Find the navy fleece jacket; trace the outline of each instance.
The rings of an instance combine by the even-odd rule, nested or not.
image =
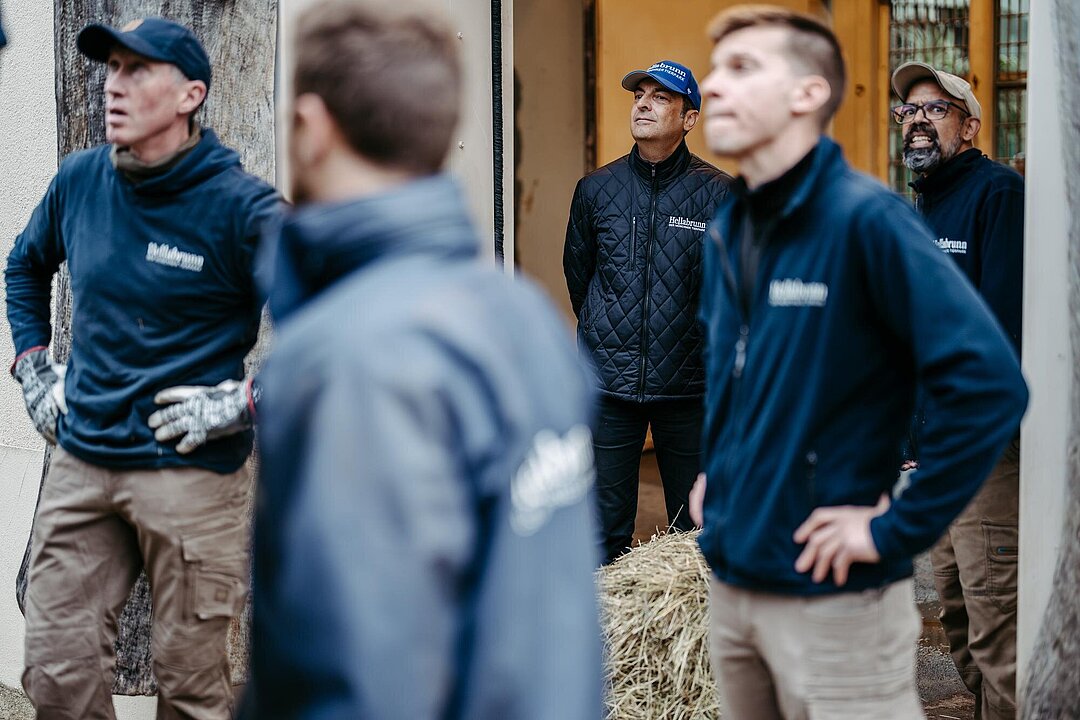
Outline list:
[[[66,158],[7,260],[7,315],[18,355],[50,344],[50,282],[64,260],[70,272],[73,303],[71,354],[64,388],[69,412],[59,419],[58,444],[84,461],[108,467],[145,468],[193,465],[220,472],[237,470],[251,451],[251,432],[214,440],[185,457],[175,452],[175,442],[157,443],[147,423],[157,391],[175,385],[210,385],[244,376],[243,359],[256,340],[261,305],[253,277],[253,258],[263,220],[278,211],[279,201],[273,188],[243,171],[237,153],[221,145],[212,130],[203,130],[202,139],[179,163],[165,174],[134,184],[112,166],[107,145],[76,153]]]
[[[882,562],[854,565],[844,591],[878,587],[912,574],[911,556],[931,545],[975,493],[1019,423],[1028,398],[1015,353],[987,307],[956,267],[935,245],[925,225],[908,205],[875,181],[849,169],[838,146],[823,137],[815,151],[812,164],[766,234],[748,314],[740,305],[739,244],[743,237],[743,200],[734,193],[721,205],[706,240],[701,315],[707,334],[707,383],[704,463],[708,478],[701,549],[719,580],[747,588],[797,595],[837,592],[832,577],[819,584],[793,568],[802,547],[793,540],[794,531],[816,507],[848,505],[873,506],[896,482],[900,445],[911,415],[917,381],[934,400],[922,450],[923,466],[907,489],[869,526]]]
[[[1024,182],[1019,173],[988,158],[978,149],[971,149],[953,158],[930,174],[910,183],[917,194],[916,204],[935,236],[937,245],[955,261],[989,306],[1019,353],[1021,344],[1022,316],[1024,225]]]

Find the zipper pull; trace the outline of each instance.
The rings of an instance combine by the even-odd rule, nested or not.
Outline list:
[[[735,357],[733,371],[733,377],[740,378],[744,369],[746,360],[746,353],[749,330],[747,325],[740,326],[740,336],[735,345]]]

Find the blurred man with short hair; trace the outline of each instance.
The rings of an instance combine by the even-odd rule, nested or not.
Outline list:
[[[456,182],[440,171],[459,118],[463,79],[457,39],[437,6],[416,0],[333,0],[313,5],[298,18],[290,155],[296,208],[268,249],[276,343],[261,375],[264,391],[259,432],[262,460],[256,524],[252,670],[245,713],[248,718],[527,719],[594,720],[602,715],[601,649],[593,575],[596,559],[589,495],[593,480],[589,380],[554,309],[531,284],[479,262],[480,242]]]
[[[923,223],[894,193],[848,167],[838,146],[822,134],[843,98],[845,70],[839,43],[828,25],[816,18],[774,6],[743,6],[723,12],[712,22],[712,71],[702,83],[705,133],[713,152],[739,160],[740,170],[729,200],[721,204],[707,238],[701,318],[707,329],[708,382],[704,447],[706,478],[694,493],[693,510],[704,525],[699,544],[713,571],[711,606],[711,653],[727,717],[761,720],[804,718],[907,720],[923,717],[915,685],[915,646],[922,626],[913,603],[912,557],[932,544],[977,491],[993,460],[1012,436],[1026,404],[1026,388],[1008,341],[969,283],[934,245]],[[903,492],[892,498],[901,445],[919,379],[935,407],[923,451],[927,463]]]

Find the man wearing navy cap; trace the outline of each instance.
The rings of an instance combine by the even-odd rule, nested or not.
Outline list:
[[[228,623],[242,608],[247,582],[246,508],[250,478],[243,465],[250,452],[253,405],[242,362],[257,336],[261,304],[253,282],[252,261],[261,224],[279,207],[275,190],[242,170],[238,155],[192,119],[212,84],[209,58],[190,29],[151,17],[117,29],[91,24],[77,37],[81,53],[108,66],[104,88],[107,144],[68,156],[14,246],[7,263],[7,311],[17,355],[11,371],[22,386],[29,414],[42,437],[56,445],[36,513],[27,596],[24,686],[40,718],[114,718],[112,700],[118,615],[141,568],[147,570],[154,606],[152,646],[160,718],[226,718],[232,714],[232,695],[225,652]],[[65,366],[50,359],[50,282],[65,260],[70,271],[74,317],[70,358]]]
[[[688,494],[698,471],[704,377],[701,333],[695,319],[700,282],[702,238],[715,206],[724,197],[730,177],[689,152],[684,139],[698,120],[701,98],[692,72],[682,64],[666,60],[624,76],[622,86],[634,94],[629,125],[635,143],[630,153],[582,178],[575,189],[564,247],[564,269],[573,309],[578,319],[578,341],[597,367],[601,396],[594,445],[603,558],[610,563],[631,545],[636,513],[640,456],[649,426],[652,430],[670,523],[682,531],[694,527],[686,510]]]

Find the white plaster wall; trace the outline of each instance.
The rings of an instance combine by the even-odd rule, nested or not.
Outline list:
[[[23,620],[15,601],[15,581],[29,533],[40,479],[42,452],[0,446],[0,496],[4,499],[0,510],[0,682],[18,689],[22,666]]]
[[[3,1],[3,22],[9,45],[0,52],[0,231],[0,258],[5,258],[55,172],[57,147],[55,118],[52,10],[49,4]],[[29,532],[40,476],[44,444],[27,418],[18,385],[5,373],[14,356],[5,312],[0,320],[0,363],[5,371],[0,374],[0,682],[18,688],[22,667],[23,621],[14,600],[14,583]]]
[[[1067,230],[1070,212],[1065,198],[1058,71],[1054,60],[1056,49],[1051,24],[1051,8],[1048,0],[1032,0],[1030,8],[1028,107],[1038,109],[1028,115],[1027,147],[1023,364],[1032,397],[1022,430],[1020,513],[1020,581],[1018,616],[1018,678],[1021,693],[1028,663],[1050,597],[1060,546],[1066,503],[1067,448],[1073,359],[1069,335]]]
[[[2,0],[4,28],[10,44],[0,54],[0,256],[6,259],[16,235],[21,231],[56,170],[57,137],[55,111],[52,7],[46,3]],[[0,445],[43,451],[44,443],[34,430],[24,410],[18,385],[5,377],[0,377]],[[0,363],[6,371],[14,357],[5,309],[0,326]]]

